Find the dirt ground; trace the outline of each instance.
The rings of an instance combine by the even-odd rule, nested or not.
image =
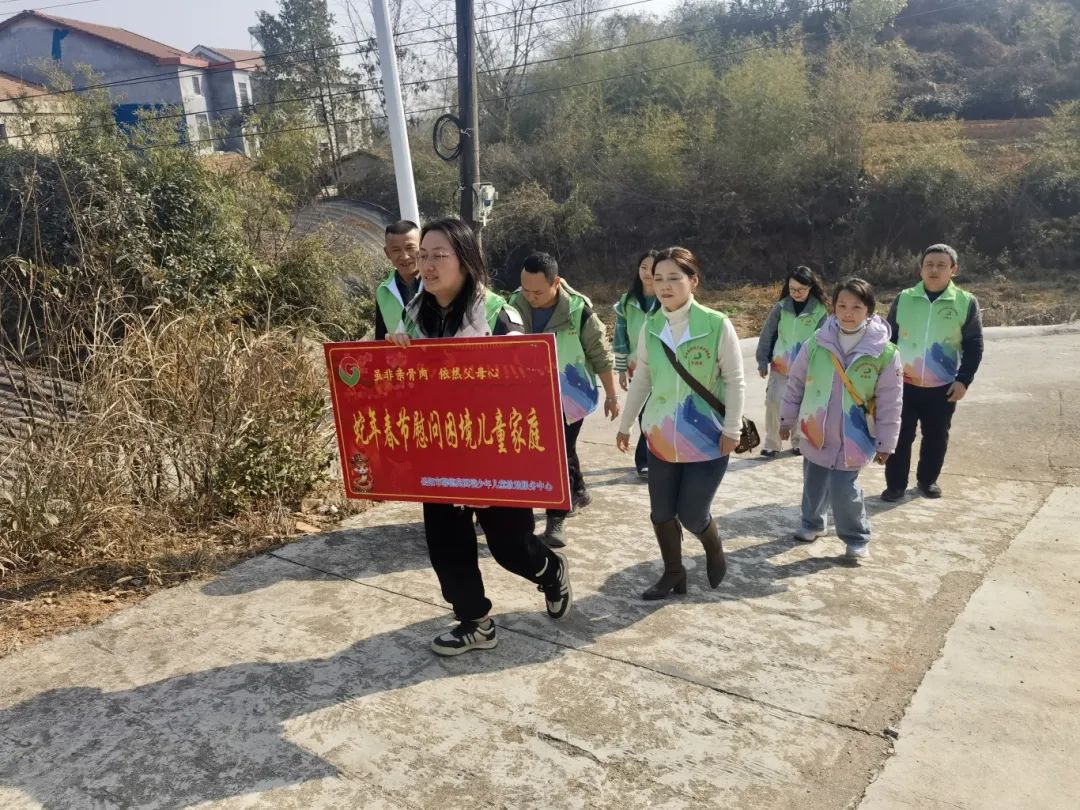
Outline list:
[[[164,536],[143,560],[96,563],[22,577],[10,574],[0,579],[0,656],[47,636],[91,625],[155,592],[193,578],[210,576],[240,561],[284,545],[296,537],[323,530],[345,516],[368,508],[367,502],[346,502],[337,494],[327,492],[307,501],[300,511],[188,534]],[[964,283],[981,301],[986,326],[1031,325],[1066,322],[1080,318],[1080,272],[1038,281],[978,280]],[[746,284],[701,290],[701,302],[730,314],[741,337],[757,334],[777,296],[780,287]],[[623,290],[611,284],[582,289],[591,297],[599,315],[611,326],[615,320],[611,307]],[[883,315],[899,289],[879,288],[879,310]]]
[[[112,613],[136,603],[155,593],[191,579],[213,576],[243,560],[278,548],[301,536],[325,531],[346,517],[360,513],[372,505],[365,501],[345,501],[343,497],[326,491],[322,496],[305,500],[302,511],[262,515],[200,531],[163,535],[137,560],[106,561],[0,578],[0,657],[44,637],[98,623]]]

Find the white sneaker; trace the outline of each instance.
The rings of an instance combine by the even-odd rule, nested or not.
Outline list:
[[[811,543],[820,537],[825,536],[826,532],[823,530],[815,530],[801,527],[793,533],[793,538],[797,541],[807,543]]]
[[[844,557],[848,561],[856,564],[869,560],[870,556],[868,545],[864,544],[859,546],[847,545]]]
[[[474,649],[490,649],[495,647],[497,643],[494,623],[489,618],[486,629],[475,621],[463,621],[451,630],[436,637],[432,642],[431,647],[434,652],[441,656],[454,656],[462,654]]]

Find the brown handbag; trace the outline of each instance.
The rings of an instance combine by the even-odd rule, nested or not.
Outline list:
[[[690,374],[686,368],[679,362],[673,350],[661,341],[661,346],[670,363],[679,375],[690,387],[699,396],[724,419],[726,415],[726,407],[718,398]],[[744,416],[741,423],[740,440],[734,451],[738,454],[746,453],[761,444],[761,440],[757,428],[753,421]]]

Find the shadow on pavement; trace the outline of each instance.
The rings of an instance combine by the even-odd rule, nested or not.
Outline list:
[[[430,566],[422,522],[383,525],[332,532],[322,536],[305,538],[306,543],[321,542],[328,554],[336,556],[350,549],[355,552],[348,557],[348,572],[328,572],[358,580],[398,572],[422,569]],[[232,596],[248,593],[272,586],[280,578],[268,577],[261,573],[251,577],[242,565],[224,573],[216,579],[205,584],[200,590],[206,596]],[[291,569],[278,569],[292,581],[306,579],[321,579],[325,576],[314,562],[309,569],[307,560]],[[273,554],[280,559],[290,560],[289,546]]]
[[[499,671],[556,660],[570,651],[565,644],[534,637],[532,641],[506,629],[517,623],[546,622],[541,594],[537,593],[537,612],[497,615],[502,642],[497,649],[441,660],[427,649],[431,638],[447,626],[446,618],[426,620],[360,640],[331,656],[283,663],[240,663],[170,678],[130,689],[109,692],[86,686],[46,691],[0,712],[0,784],[19,790],[51,810],[73,810],[96,806],[136,806],[142,808],[179,808],[339,775],[336,766],[285,738],[284,723],[345,702],[426,682]],[[583,647],[641,621],[667,603],[640,601],[638,594],[656,575],[655,564],[647,561],[613,573],[596,593],[581,598],[571,619],[556,626]],[[774,567],[768,560],[788,546],[781,539],[730,553],[731,577],[717,592],[694,587],[680,602],[720,604],[723,600],[753,598],[775,592],[777,580],[809,574],[829,564],[825,559]],[[402,559],[380,556],[375,539],[366,531],[340,541],[357,543],[359,553],[372,553],[378,567],[389,570],[428,563],[422,547]],[[356,722],[363,725],[363,712],[356,712]],[[590,618],[606,613],[602,623]]]

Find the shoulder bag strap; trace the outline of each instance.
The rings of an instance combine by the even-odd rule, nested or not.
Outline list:
[[[726,409],[723,403],[711,392],[690,374],[678,360],[673,350],[661,340],[661,347],[673,367],[679,375],[690,387],[696,393],[724,419],[726,413]]]
[[[864,400],[859,396],[850,380],[846,374],[842,364],[834,353],[829,352],[834,366],[848,392],[858,407],[865,408]]]

